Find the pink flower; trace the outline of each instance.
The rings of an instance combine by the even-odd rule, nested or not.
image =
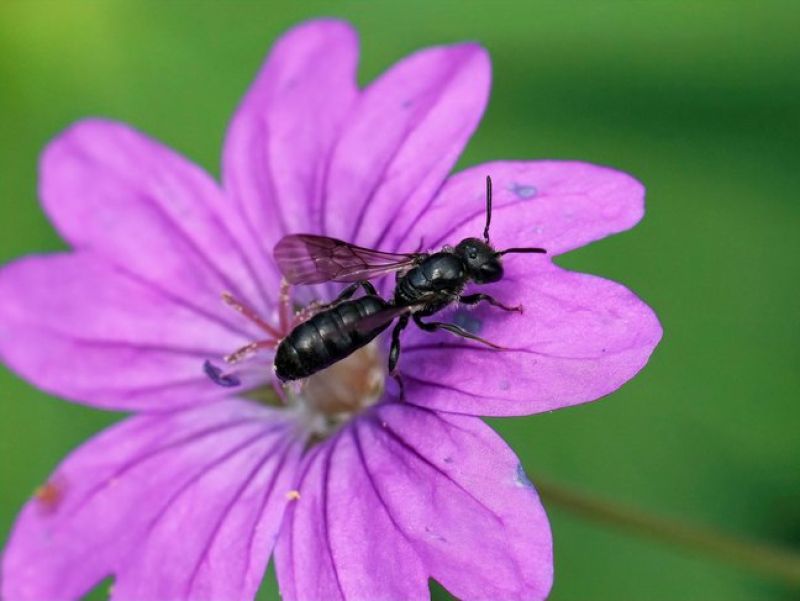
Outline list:
[[[71,453],[23,509],[2,557],[2,599],[77,598],[103,578],[114,574],[113,599],[252,599],[273,551],[280,588],[285,599],[426,599],[431,576],[460,598],[539,599],[547,596],[552,580],[551,536],[544,510],[513,452],[477,417],[532,414],[594,400],[617,389],[641,369],[661,337],[660,325],[651,310],[626,288],[598,277],[565,271],[552,263],[552,257],[633,226],[643,215],[643,188],[635,179],[610,169],[577,162],[493,162],[447,177],[482,114],[491,84],[488,55],[473,43],[426,49],[403,60],[362,91],[356,85],[357,41],[349,25],[325,19],[300,25],[280,39],[231,123],[224,147],[222,185],[180,156],[125,125],[96,119],[78,123],[51,143],[42,158],[40,191],[45,210],[74,251],[22,259],[0,271],[0,353],[5,363],[44,390],[95,407],[136,413]],[[285,233],[318,233],[393,252],[437,247],[481,234],[484,218],[484,182],[488,174],[496,186],[491,240],[497,247],[542,246],[550,254],[506,256],[504,280],[482,288],[508,304],[523,304],[524,315],[487,308],[449,316],[510,350],[501,352],[448,336],[406,329],[400,366],[407,387],[404,403],[384,392],[385,339],[287,396],[286,405],[269,406],[273,378],[269,369],[249,370],[241,388],[218,387],[203,374],[202,365],[260,337],[255,325],[219,301],[227,290],[279,329],[280,279],[270,249]],[[296,289],[300,303],[334,293],[329,287]]]

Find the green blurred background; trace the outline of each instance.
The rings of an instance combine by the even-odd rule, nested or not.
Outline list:
[[[519,453],[534,482],[537,475],[655,513],[707,524],[734,534],[800,548],[800,375],[798,370],[800,217],[800,2],[723,3],[345,2],[262,3],[182,2],[4,2],[0,8],[0,260],[65,248],[39,209],[36,192],[36,156],[51,137],[81,116],[102,115],[129,122],[218,173],[220,145],[228,119],[275,36],[296,22],[318,15],[339,15],[354,22],[362,38],[361,82],[366,82],[402,56],[424,45],[475,39],[490,49],[494,66],[494,87],[488,111],[459,166],[497,158],[571,158],[611,165],[636,175],[648,188],[648,215],[636,229],[558,259],[561,265],[623,281],[657,309],[666,336],[646,369],[631,383],[601,402],[528,418],[492,421]],[[788,588],[707,558],[614,530],[549,506],[557,548],[554,600],[734,600],[798,598]],[[3,369],[0,373],[0,539],[5,540],[17,510],[65,453],[118,417],[50,398]],[[265,582],[263,599],[277,598],[272,575]]]

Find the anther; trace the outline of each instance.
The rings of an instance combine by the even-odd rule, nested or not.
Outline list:
[[[222,300],[228,305],[254,323],[260,328],[275,338],[281,338],[281,334],[272,326],[261,318],[255,311],[238,300],[229,293],[224,291],[221,295]]]
[[[222,369],[213,365],[210,361],[206,360],[203,365],[204,372],[213,382],[220,386],[228,388],[238,386],[241,384],[241,380],[233,374],[228,373],[224,373]]]
[[[262,349],[275,349],[278,343],[274,340],[265,340],[261,341],[253,342],[244,346],[230,354],[224,357],[224,361],[229,364],[234,364]]]
[[[290,285],[285,278],[282,278],[280,283],[279,304],[279,317],[280,327],[282,331],[286,332],[288,331],[293,320],[293,313],[291,309],[290,296]]]

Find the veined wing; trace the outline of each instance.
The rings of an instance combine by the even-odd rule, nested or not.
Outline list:
[[[411,266],[418,262],[423,255],[419,253],[404,254],[379,251],[358,246],[333,238],[308,234],[292,234],[284,237],[274,247],[273,254],[281,272],[290,284],[314,284],[328,281],[343,282],[351,282],[370,279]]]

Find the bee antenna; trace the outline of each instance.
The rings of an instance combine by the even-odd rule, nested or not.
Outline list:
[[[546,254],[547,252],[544,248],[528,247],[513,247],[495,253],[496,256],[501,256],[506,254],[515,253],[531,253]]]
[[[491,220],[492,202],[492,183],[491,178],[488,174],[486,177],[486,222],[483,234],[484,241],[489,245],[489,228]]]

